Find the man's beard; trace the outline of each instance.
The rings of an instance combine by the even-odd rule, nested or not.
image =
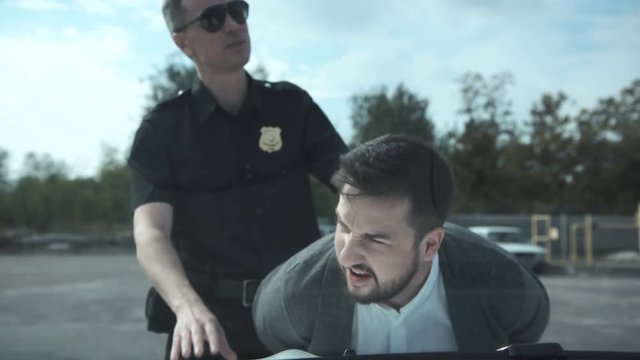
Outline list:
[[[416,253],[410,266],[406,271],[399,276],[393,279],[385,281],[384,283],[380,284],[376,275],[369,267],[362,265],[358,266],[354,266],[354,268],[366,271],[371,276],[377,286],[367,294],[356,294],[349,291],[349,295],[357,302],[363,304],[367,304],[381,302],[388,300],[394,297],[406,288],[418,270],[419,262],[419,255]],[[343,269],[346,276],[347,269]]]

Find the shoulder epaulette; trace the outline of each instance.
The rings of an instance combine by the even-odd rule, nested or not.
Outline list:
[[[298,86],[292,83],[285,81],[276,82],[262,81],[262,86],[268,89],[270,89],[276,91],[305,91],[302,89]]]
[[[191,89],[187,89],[185,90],[181,90],[176,94],[166,99],[159,102],[153,107],[152,111],[155,110],[164,108],[169,107],[176,104],[181,101],[185,98],[191,93]]]

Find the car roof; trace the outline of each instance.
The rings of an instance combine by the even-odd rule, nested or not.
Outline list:
[[[500,232],[519,233],[521,232],[520,228],[516,227],[508,226],[472,226],[468,229],[475,232],[489,233],[494,232]]]

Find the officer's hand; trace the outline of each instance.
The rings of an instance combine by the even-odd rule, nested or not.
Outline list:
[[[225,333],[217,319],[208,309],[205,305],[198,301],[197,303],[184,305],[179,308],[176,314],[177,322],[173,332],[172,346],[170,356],[170,360],[178,360],[181,354],[183,358],[189,358],[192,353],[199,359],[204,353],[208,342],[211,354],[219,354],[227,360],[236,360],[238,355],[231,349],[226,339]]]

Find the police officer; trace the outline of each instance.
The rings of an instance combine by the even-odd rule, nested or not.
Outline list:
[[[145,116],[136,134],[129,160],[131,179],[134,232],[138,260],[154,285],[147,297],[148,330],[168,333],[166,357],[173,359],[217,355],[230,360],[240,356],[263,356],[268,354],[256,337],[250,313],[253,296],[262,276],[319,236],[310,193],[309,173],[328,186],[331,174],[336,169],[339,154],[346,151],[346,146],[324,114],[305,91],[290,83],[269,83],[252,79],[243,69],[250,57],[250,40],[247,26],[248,4],[240,0],[164,0],[163,13],[175,44],[194,62],[198,75],[193,86],[174,98],[159,104]]]

